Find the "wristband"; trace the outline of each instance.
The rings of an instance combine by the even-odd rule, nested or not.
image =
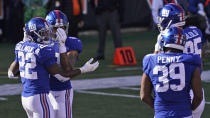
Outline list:
[[[63,53],[67,52],[66,47],[64,46],[59,46],[59,53]]]

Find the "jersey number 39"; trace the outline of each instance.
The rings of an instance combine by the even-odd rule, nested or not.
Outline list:
[[[172,64],[168,67],[164,66],[166,65],[161,66],[159,65],[154,67],[153,72],[154,75],[156,75],[159,73],[157,72],[162,72],[162,76],[159,76],[158,78],[158,82],[155,87],[155,90],[158,92],[165,92],[169,90],[170,88],[173,91],[179,91],[183,90],[183,89],[185,86],[185,73],[184,64],[182,63],[174,63]],[[180,80],[179,85],[170,83],[169,79],[170,80]],[[180,71],[176,72],[175,72],[175,69]]]

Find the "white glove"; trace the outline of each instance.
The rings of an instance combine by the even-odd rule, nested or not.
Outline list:
[[[98,68],[99,64],[99,62],[98,61],[92,64],[91,63],[93,60],[93,58],[92,58],[88,61],[80,68],[81,72],[81,73],[85,73],[94,71]]]
[[[20,77],[14,76],[14,75],[12,71],[10,70],[8,70],[8,78],[13,79],[18,79]]]
[[[155,51],[161,51],[161,44],[160,46],[161,42],[161,33],[160,33],[157,38],[157,43],[155,45]]]
[[[65,42],[67,38],[66,32],[61,28],[58,28],[56,34],[57,38],[56,38],[58,41],[60,46],[59,47],[59,52],[61,53],[65,53],[66,51]]]
[[[206,15],[204,11],[202,10],[198,10],[197,14],[198,13],[200,15],[205,17]]]
[[[24,30],[24,34],[23,41],[27,41],[28,40],[26,35],[27,35],[25,31]]]

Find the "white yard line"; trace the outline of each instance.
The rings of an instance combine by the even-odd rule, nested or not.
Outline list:
[[[138,67],[125,67],[121,68],[116,68],[116,71],[124,71],[137,70],[142,70],[142,68]]]
[[[131,87],[132,86],[140,86],[141,76],[123,76],[125,77],[120,77],[102,78],[88,79],[76,80],[72,80],[71,82],[74,89],[74,90],[78,91],[82,93],[97,94],[119,96],[129,97],[129,96],[133,98],[139,98],[137,96],[124,94],[116,94],[100,92],[88,91],[84,91],[87,90],[101,89],[112,88],[119,88],[126,89],[139,90],[139,88]],[[22,89],[22,85],[20,84],[3,84],[5,85],[0,85],[0,96],[14,95],[18,95],[21,93]],[[201,77],[202,79],[202,81],[209,82],[210,82],[210,69],[209,71],[205,71],[203,72]],[[206,104],[210,104],[210,102],[206,102]],[[0,99],[1,101],[1,97]]]
[[[85,90],[98,89],[113,88],[122,87],[131,86],[135,86],[139,85],[141,80],[141,76],[127,76],[123,77],[116,77],[106,78],[90,79],[76,80],[72,80],[71,83],[75,91],[76,90]],[[21,93],[22,89],[22,84],[3,84],[5,85],[0,85],[0,96],[13,95],[17,95]]]
[[[76,91],[76,92],[88,94],[100,95],[109,96],[115,96],[122,97],[135,98],[139,98],[140,100],[140,96],[131,95],[125,94],[119,94],[107,93],[103,92],[89,91],[80,90]]]
[[[209,105],[210,103],[210,102],[205,101],[207,102],[205,103]]]
[[[1,97],[0,96],[0,101],[4,101],[8,99],[7,98]]]
[[[9,95],[17,95],[21,93],[22,89],[22,84],[3,84],[5,85],[1,85],[0,88],[1,92],[0,90],[0,96]]]
[[[210,82],[210,70],[206,71],[203,71],[201,75],[201,77],[202,81],[206,82]]]
[[[116,77],[106,78],[90,79],[77,80],[73,80],[71,81],[72,85],[75,90],[86,90],[95,89],[112,88],[128,86],[136,86],[140,85],[141,77],[142,76],[126,76],[124,77]]]
[[[120,87],[120,89],[131,90],[139,91],[140,89],[141,88],[129,87]]]

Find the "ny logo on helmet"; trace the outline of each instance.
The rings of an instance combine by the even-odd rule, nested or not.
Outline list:
[[[169,12],[171,11],[164,9],[163,8],[162,15],[164,17],[168,17],[169,16]]]
[[[29,28],[30,32],[35,31],[36,31],[36,25],[34,24],[30,25]]]

